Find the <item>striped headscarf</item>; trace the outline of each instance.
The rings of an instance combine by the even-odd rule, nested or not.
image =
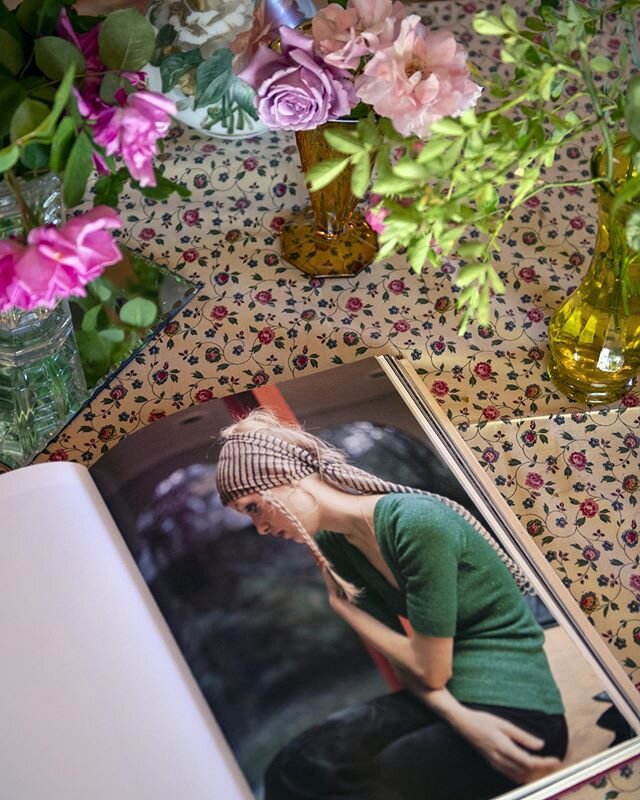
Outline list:
[[[490,534],[467,509],[449,498],[385,480],[343,461],[338,454],[327,453],[315,454],[304,448],[262,431],[232,433],[225,437],[218,461],[216,478],[219,494],[224,504],[250,494],[259,493],[288,517],[297,527],[319,563],[327,568],[335,578],[336,574],[321,553],[314,541],[288,509],[268,491],[282,485],[294,485],[303,478],[315,474],[328,484],[342,491],[354,494],[383,494],[394,493],[417,494],[434,498],[455,511],[485,539],[507,567],[523,593],[533,593],[533,589],[526,577]],[[347,596],[353,597],[353,592],[346,589]]]

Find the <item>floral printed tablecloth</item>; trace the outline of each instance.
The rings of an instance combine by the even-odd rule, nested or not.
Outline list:
[[[202,282],[203,290],[90,403],[45,450],[38,460],[76,459],[89,465],[125,435],[185,406],[372,355],[401,353],[411,361],[567,586],[567,598],[580,606],[636,684],[640,685],[640,557],[637,500],[639,494],[640,392],[630,391],[618,405],[590,412],[556,391],[547,374],[547,327],[550,314],[583,276],[595,237],[595,205],[590,188],[550,190],[521,207],[508,228],[499,269],[508,291],[494,301],[490,326],[473,325],[463,339],[458,336],[452,277],[459,265],[449,260],[439,272],[413,273],[402,255],[371,266],[353,278],[311,279],[280,261],[278,233],[287,215],[305,203],[306,194],[292,134],[280,132],[234,143],[202,138],[176,126],[162,159],[168,177],[181,179],[191,190],[191,199],[156,203],[130,193],[121,207],[126,223],[124,243],[184,276]],[[477,4],[443,2],[417,5],[418,11],[435,25],[451,28],[471,50],[471,58],[482,68],[493,68],[495,45],[470,33],[469,19]],[[638,768],[629,765],[570,795],[576,798],[639,798]],[[560,178],[586,176],[588,147],[569,147],[555,168]],[[613,38],[604,45],[614,52],[619,43]]]

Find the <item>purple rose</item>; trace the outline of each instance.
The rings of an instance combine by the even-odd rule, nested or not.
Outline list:
[[[256,107],[261,120],[270,128],[290,130],[311,130],[324,123],[348,114],[357,101],[354,92],[350,74],[345,70],[333,67],[324,62],[316,51],[313,39],[295,30],[283,26],[279,30],[281,45],[280,54],[261,44],[250,64],[238,75],[256,91]]]

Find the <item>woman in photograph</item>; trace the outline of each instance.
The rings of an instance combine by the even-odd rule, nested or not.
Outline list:
[[[404,689],[339,712],[293,739],[273,760],[265,775],[265,800],[485,800],[556,770],[567,750],[567,731],[561,698],[543,650],[543,634],[522,596],[527,582],[489,534],[465,509],[448,499],[382,480],[349,464],[340,452],[302,429],[282,425],[269,413],[258,409],[221,432],[222,444],[216,476],[221,501],[250,516],[258,532],[307,544],[322,570],[331,608],[390,663]]]

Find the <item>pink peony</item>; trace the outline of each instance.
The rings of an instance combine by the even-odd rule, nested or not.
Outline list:
[[[371,105],[376,113],[389,118],[398,132],[404,135],[428,136],[432,122],[446,116],[457,116],[475,104],[482,90],[469,79],[464,48],[456,42],[452,34],[445,31],[429,32],[416,15],[411,15],[401,22],[400,32],[394,44],[377,52],[367,64],[362,75],[356,81],[356,94],[363,101]]]
[[[156,181],[153,169],[153,159],[157,152],[156,141],[167,135],[171,122],[170,116],[176,113],[176,103],[155,92],[139,91],[129,95],[120,107],[107,107],[97,115],[93,132],[95,142],[105,148],[107,155],[116,155],[122,157],[133,178],[139,181],[141,186],[156,186]]]
[[[9,240],[0,242],[0,310],[17,307],[29,310],[42,306],[51,308],[62,298],[85,294],[84,286],[101,274],[105,267],[120,260],[121,254],[107,229],[120,227],[122,223],[117,213],[112,209],[105,206],[98,206],[85,214],[73,218],[60,228],[45,226],[33,229],[28,233],[28,245],[25,247]]]
[[[314,40],[297,31],[282,26],[279,30],[281,42],[281,54],[261,45],[248,67],[238,75],[256,91],[256,107],[261,120],[270,128],[290,130],[309,130],[348,114],[357,101],[355,97],[349,73],[325,63],[315,49]]]
[[[350,0],[345,9],[335,2],[318,11],[312,22],[312,34],[326,62],[340,68],[354,69],[359,65],[360,59],[392,44],[398,35],[400,24],[405,15],[403,3],[390,0]]]

